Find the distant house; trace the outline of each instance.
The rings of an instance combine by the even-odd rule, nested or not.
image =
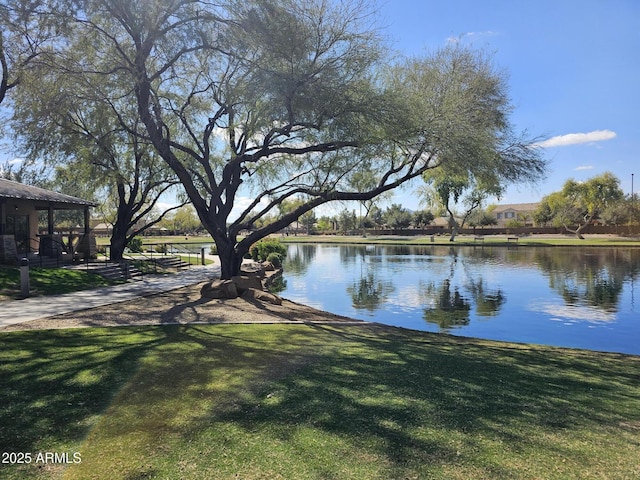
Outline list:
[[[97,223],[92,226],[91,230],[94,235],[99,236],[110,236],[112,233],[113,228],[111,224],[103,222],[99,223]]]
[[[491,213],[495,216],[497,223],[496,227],[506,227],[511,222],[517,221],[524,226],[530,227],[535,226],[534,224],[533,215],[539,206],[539,203],[521,203],[519,204],[510,204],[498,205]]]
[[[437,216],[439,217],[435,217],[433,221],[428,225],[431,227],[436,227],[444,229],[448,229],[451,227],[450,222],[450,217],[448,216]],[[459,223],[462,220],[458,218],[457,219]]]
[[[36,252],[41,255],[52,256],[60,253],[61,241],[55,233],[54,214],[55,210],[79,210],[84,212],[84,227],[81,232],[88,238],[89,234],[89,208],[95,206],[92,202],[68,195],[0,178],[0,263],[15,263],[16,259]],[[47,227],[44,234],[38,234],[38,211],[47,211]]]

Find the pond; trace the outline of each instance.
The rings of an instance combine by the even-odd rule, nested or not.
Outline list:
[[[634,354],[640,354],[640,309],[636,302],[640,300],[640,248],[588,247],[460,247],[438,246],[413,247],[366,245],[289,244],[284,267],[283,285],[279,294],[288,299],[340,315],[413,329],[504,341],[530,343]]]

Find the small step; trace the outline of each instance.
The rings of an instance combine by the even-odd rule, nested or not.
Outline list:
[[[143,276],[143,272],[128,262],[122,262],[118,263],[94,263],[82,265],[76,267],[94,273],[111,280],[136,280]]]
[[[43,255],[32,254],[28,256],[31,268],[58,268],[62,267],[71,263],[71,256],[67,254],[64,254],[59,257],[51,257]]]
[[[171,257],[161,257],[153,259],[155,263],[159,266],[163,268],[172,269],[179,269],[187,268],[191,265],[189,263],[185,262],[179,257],[169,256]]]
[[[121,278],[125,280],[135,280],[143,276],[143,272],[136,267],[130,262],[123,261],[118,264],[121,274]]]

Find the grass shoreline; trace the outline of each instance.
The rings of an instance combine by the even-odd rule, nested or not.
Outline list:
[[[523,479],[538,478],[624,479],[638,477],[640,452],[640,357],[587,351],[489,341],[376,326],[276,325],[233,325],[227,324],[17,332],[0,334],[0,450],[12,452],[64,451],[81,453],[82,463],[63,465],[0,465],[0,476],[9,480],[27,479],[236,478],[345,478]]]
[[[508,241],[509,235],[494,235],[480,232],[476,235],[457,235],[455,242],[449,242],[449,235],[445,233],[433,235],[435,241],[431,242],[431,235],[421,236],[396,236],[392,235],[376,236],[342,235],[295,235],[284,236],[280,234],[274,234],[270,236],[286,243],[330,243],[363,244],[434,245],[465,246],[471,245],[476,246],[488,245],[495,246],[514,246],[518,245],[527,246],[619,246],[640,247],[640,237],[630,237],[610,235],[589,235],[583,240],[578,239],[574,236],[562,234],[554,235],[535,235],[518,236],[518,242]],[[181,236],[142,236],[144,245],[182,243],[193,244],[214,243],[211,236],[191,236],[186,238]],[[99,245],[108,245],[108,237],[101,237],[97,239]],[[483,237],[484,241],[476,241],[475,237]]]
[[[391,235],[367,237],[334,235],[282,236],[276,237],[283,243],[320,243],[339,244],[425,246],[436,245],[440,246],[444,245],[453,247],[458,246],[472,246],[476,247],[489,246],[500,246],[515,247],[520,246],[577,247],[635,247],[640,248],[640,238],[632,238],[606,235],[596,237],[592,236],[583,240],[562,235],[552,236],[548,235],[544,236],[519,236],[517,242],[508,239],[512,236],[502,235],[482,235],[459,235],[454,242],[449,242],[449,235],[439,235],[433,236],[433,242],[431,236],[395,236]],[[480,237],[484,240],[475,240]]]

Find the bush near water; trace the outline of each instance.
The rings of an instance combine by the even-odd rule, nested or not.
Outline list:
[[[278,260],[281,264],[282,259],[286,256],[286,246],[276,239],[265,239],[254,244],[250,249],[250,255],[253,260],[262,262],[266,261],[270,261],[276,265],[276,260],[274,259],[278,256]]]

